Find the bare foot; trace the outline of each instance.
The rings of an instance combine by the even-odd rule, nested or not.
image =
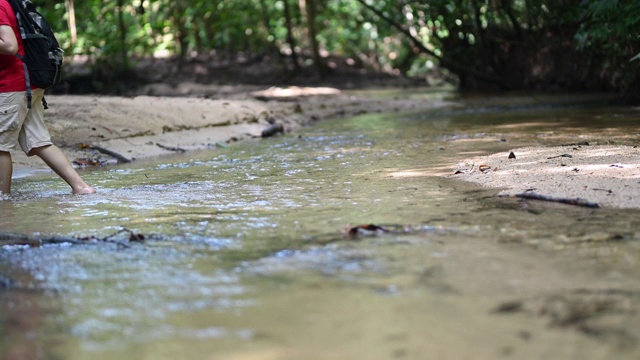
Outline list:
[[[96,190],[88,185],[86,186],[75,189],[73,189],[73,194],[81,195],[90,194],[96,193]]]

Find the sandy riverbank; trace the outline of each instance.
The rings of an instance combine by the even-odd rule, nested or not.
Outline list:
[[[628,208],[640,208],[640,146],[591,145],[584,143],[564,146],[515,148],[512,151],[468,159],[458,163],[453,177],[476,183],[489,188],[499,189],[497,194],[503,196],[530,196],[541,195],[553,201],[566,200],[575,204],[588,205],[596,204],[601,207]]]

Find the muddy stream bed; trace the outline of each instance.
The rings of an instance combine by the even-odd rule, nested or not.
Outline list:
[[[597,143],[638,132],[638,120],[624,109],[578,105],[486,108],[471,98],[468,108],[441,109],[419,114],[374,114],[322,122],[296,133],[220,149],[84,172],[83,176],[99,190],[95,196],[72,196],[58,178],[39,176],[16,179],[13,200],[0,202],[0,230],[24,233],[104,238],[124,228],[145,236],[143,242],[129,242],[125,233],[84,245],[5,246],[0,249],[0,272],[5,290],[0,290],[0,359],[498,359],[637,359],[640,343],[640,211],[589,208],[497,197],[494,191],[461,181],[453,175],[454,164],[465,157],[507,151],[510,147],[560,144],[573,141],[577,125]],[[344,231],[360,224],[376,224],[392,231],[348,237]]]

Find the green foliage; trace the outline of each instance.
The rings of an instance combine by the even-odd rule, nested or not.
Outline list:
[[[215,54],[234,56],[239,53],[257,54],[272,53],[291,54],[290,34],[299,55],[311,57],[314,44],[308,37],[310,20],[316,25],[320,54],[350,58],[353,64],[364,65],[414,76],[423,76],[437,69],[438,63],[461,76],[482,73],[498,77],[518,46],[543,45],[544,35],[551,33],[570,42],[586,56],[603,57],[605,63],[617,65],[632,59],[640,59],[640,2],[617,0],[439,0],[422,1],[402,0],[105,0],[39,0],[40,7],[47,17],[61,20],[52,22],[68,55],[87,55],[94,63],[107,64],[116,69],[131,65],[125,60],[153,56],[177,56],[185,58],[195,54]],[[74,42],[68,22],[70,11],[69,3],[74,5],[78,38]],[[308,19],[303,7],[312,3],[317,5],[316,19]],[[291,9],[292,34],[288,32],[284,9],[285,1]]]
[[[640,2],[634,1],[600,0],[591,0],[587,1],[582,1],[580,7],[582,23],[579,30],[576,35],[579,49],[586,49],[599,47],[606,51],[611,52],[616,55],[630,56],[635,52],[639,51],[638,45],[640,45]]]
[[[621,89],[632,87],[640,87],[638,80],[640,76],[640,2],[636,1],[601,0],[585,0],[580,3],[581,24],[576,36],[578,47],[586,56],[605,58],[603,70],[613,75],[609,75]]]

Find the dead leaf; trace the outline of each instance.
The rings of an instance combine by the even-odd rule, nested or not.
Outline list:
[[[132,242],[144,242],[145,238],[144,234],[131,232],[130,234],[129,241]]]
[[[353,227],[347,226],[347,233],[350,237],[365,236],[377,235],[377,234],[390,232],[391,231],[383,227],[372,224],[364,224],[362,225],[358,225]]]
[[[89,158],[81,158],[73,160],[73,163],[80,166],[96,166],[100,165],[100,162],[97,160]]]

